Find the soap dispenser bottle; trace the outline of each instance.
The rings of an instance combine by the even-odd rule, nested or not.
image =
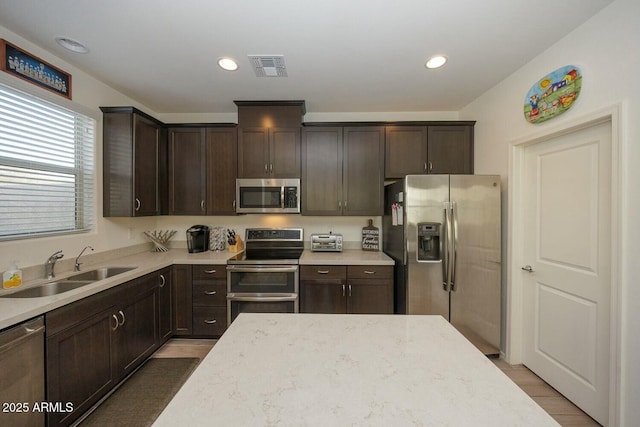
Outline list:
[[[22,284],[22,271],[17,267],[17,263],[14,261],[10,266],[8,270],[4,272],[3,277],[3,288],[7,289],[19,286]]]

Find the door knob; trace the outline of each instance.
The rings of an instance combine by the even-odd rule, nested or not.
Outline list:
[[[520,268],[525,271],[530,273],[534,272],[534,271],[531,265],[526,265],[523,267]]]

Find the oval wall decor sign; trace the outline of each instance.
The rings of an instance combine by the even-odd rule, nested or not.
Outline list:
[[[525,99],[524,108],[524,115],[526,120],[532,123],[539,123],[553,118],[567,111],[574,103],[580,93],[582,81],[582,75],[578,67],[571,65],[567,65],[556,70],[543,77],[531,87]]]

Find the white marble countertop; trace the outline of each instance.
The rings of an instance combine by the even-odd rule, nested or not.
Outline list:
[[[111,256],[106,259],[101,259],[100,254],[93,255],[95,262],[83,264],[82,271],[86,271],[106,266],[133,266],[133,270],[60,294],[46,297],[28,298],[0,298],[0,330],[68,304],[165,267],[175,264],[204,264],[225,265],[228,259],[238,254],[227,251],[218,252],[210,251],[199,253],[190,253],[185,249],[172,249],[166,252],[153,252],[147,251],[130,254],[123,256]],[[311,264],[388,264],[393,265],[393,260],[381,252],[370,252],[358,250],[347,250],[341,253],[315,253],[305,249],[300,260],[300,264],[306,263]],[[10,290],[0,290],[0,296],[7,295],[24,288],[37,286],[50,280],[38,279],[25,282],[21,287]],[[63,279],[73,274],[72,270],[66,271],[56,270],[56,279]]]
[[[186,425],[191,426],[397,426],[420,425],[449,426],[558,426],[553,419],[446,321],[440,316],[278,314],[252,314],[242,313],[234,322],[198,367],[155,422],[154,426]]]

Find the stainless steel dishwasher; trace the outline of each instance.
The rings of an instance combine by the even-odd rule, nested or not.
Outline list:
[[[45,394],[45,381],[44,324],[43,317],[39,317],[0,332],[0,405],[0,418],[2,425],[19,426],[40,426],[45,424],[45,413],[35,405],[44,402]]]

